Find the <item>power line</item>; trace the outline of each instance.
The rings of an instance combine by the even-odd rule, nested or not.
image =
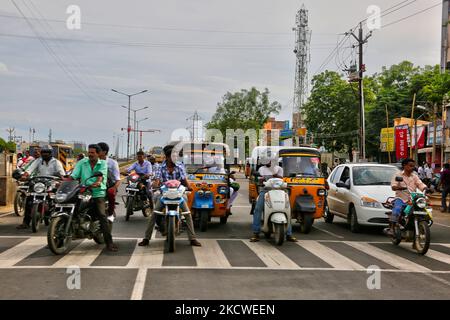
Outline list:
[[[434,5],[419,11],[413,14],[395,21],[392,22],[388,24],[382,26],[381,29],[385,28],[389,26],[393,25],[408,19],[417,15],[423,13],[436,7],[442,5],[442,2],[440,1]]]
[[[222,30],[200,29],[179,28],[163,27],[140,26],[134,25],[109,24],[105,23],[101,23],[87,22],[83,21],[83,25],[101,26],[108,27],[117,28],[140,29],[160,31],[190,32],[207,33],[213,33],[236,34],[263,35],[269,35],[278,36],[282,35],[287,36],[292,36],[291,32],[269,32],[247,31]],[[17,19],[24,19],[24,17],[14,16],[12,15],[0,14],[0,17],[10,18]],[[53,19],[44,19],[48,22],[65,23],[67,22],[63,20]],[[325,36],[335,36],[335,33],[318,33],[314,35]],[[29,19],[31,17],[26,17]]]

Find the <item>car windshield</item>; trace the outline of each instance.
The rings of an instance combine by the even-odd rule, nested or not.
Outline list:
[[[223,174],[227,173],[226,172],[224,166],[224,157],[221,155],[212,155],[204,153],[203,154],[195,153],[190,155],[186,155],[183,157],[183,161],[185,164],[187,172],[191,174],[198,173]]]
[[[394,174],[398,172],[398,170],[396,167],[386,166],[367,166],[363,167],[353,167],[353,184],[356,186],[382,185],[391,185],[391,180]]]
[[[322,174],[319,168],[320,162],[319,158],[314,156],[300,156],[302,157],[296,156],[298,157],[282,157],[282,165],[284,177],[298,177],[296,176],[303,177],[301,176],[310,177],[321,177]]]

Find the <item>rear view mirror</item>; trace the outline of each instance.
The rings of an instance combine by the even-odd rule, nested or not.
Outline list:
[[[398,182],[403,182],[404,180],[403,181],[403,177],[399,176],[396,176],[395,181]]]

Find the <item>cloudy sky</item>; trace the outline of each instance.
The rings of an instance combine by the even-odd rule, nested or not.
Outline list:
[[[284,106],[278,119],[289,119],[292,112],[295,65],[293,28],[297,11],[303,3],[309,11],[309,23],[312,30],[310,76],[325,69],[337,70],[344,65],[348,65],[354,56],[351,46],[354,41],[346,41],[341,50],[326,66],[320,67],[342,38],[342,34],[367,17],[366,8],[374,4],[385,10],[399,3],[395,11],[382,17],[382,29],[374,31],[365,50],[365,61],[368,74],[379,71],[382,66],[394,64],[406,59],[418,65],[440,64],[441,6],[437,6],[398,23],[390,24],[443,1],[440,0],[303,0],[127,0],[13,0],[20,10],[16,8],[11,0],[0,0],[0,137],[7,138],[6,128],[15,127],[17,135],[28,141],[29,128],[36,128],[36,138],[46,139],[51,127],[54,139],[79,140],[88,143],[105,141],[113,145],[113,137],[120,134],[127,124],[127,111],[120,106],[129,104],[127,97],[112,92],[111,88],[130,94],[145,90],[149,92],[132,97],[132,108],[150,107],[137,113],[137,119],[150,118],[140,123],[142,129],[158,129],[162,132],[144,134],[144,146],[161,145],[168,141],[173,130],[190,126],[187,120],[196,109],[205,122],[209,121],[224,93],[254,86],[261,90],[268,87],[272,98]],[[69,16],[66,11],[70,5],[78,5],[81,10],[81,30],[68,30],[66,23]]]

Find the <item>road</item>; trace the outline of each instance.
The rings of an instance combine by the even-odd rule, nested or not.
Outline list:
[[[177,241],[177,252],[168,254],[164,250],[164,240],[157,234],[148,247],[136,246],[146,229],[146,219],[138,211],[126,223],[124,205],[117,207],[117,218],[113,228],[113,236],[119,247],[119,252],[110,254],[92,240],[74,241],[72,250],[66,256],[55,256],[46,247],[46,227],[42,227],[39,233],[33,235],[30,230],[16,230],[15,226],[21,222],[21,218],[12,215],[0,217],[0,299],[149,299],[153,300],[180,299],[284,299],[450,299],[450,219],[448,214],[436,214],[435,223],[432,227],[432,247],[426,256],[420,256],[413,252],[411,242],[394,247],[378,228],[365,228],[358,234],[351,233],[345,221],[337,217],[332,225],[320,220],[315,221],[312,233],[305,235],[300,233],[298,225],[294,225],[294,234],[300,241],[296,243],[286,243],[279,247],[269,240],[262,238],[260,242],[252,243],[248,240],[251,235],[251,217],[249,213],[247,180],[239,179],[241,186],[240,193],[227,224],[223,225],[213,219],[207,232],[196,232],[203,247],[190,247],[184,232]],[[77,271],[73,266],[79,267],[79,282],[72,280]],[[371,271],[374,267],[380,271]]]

